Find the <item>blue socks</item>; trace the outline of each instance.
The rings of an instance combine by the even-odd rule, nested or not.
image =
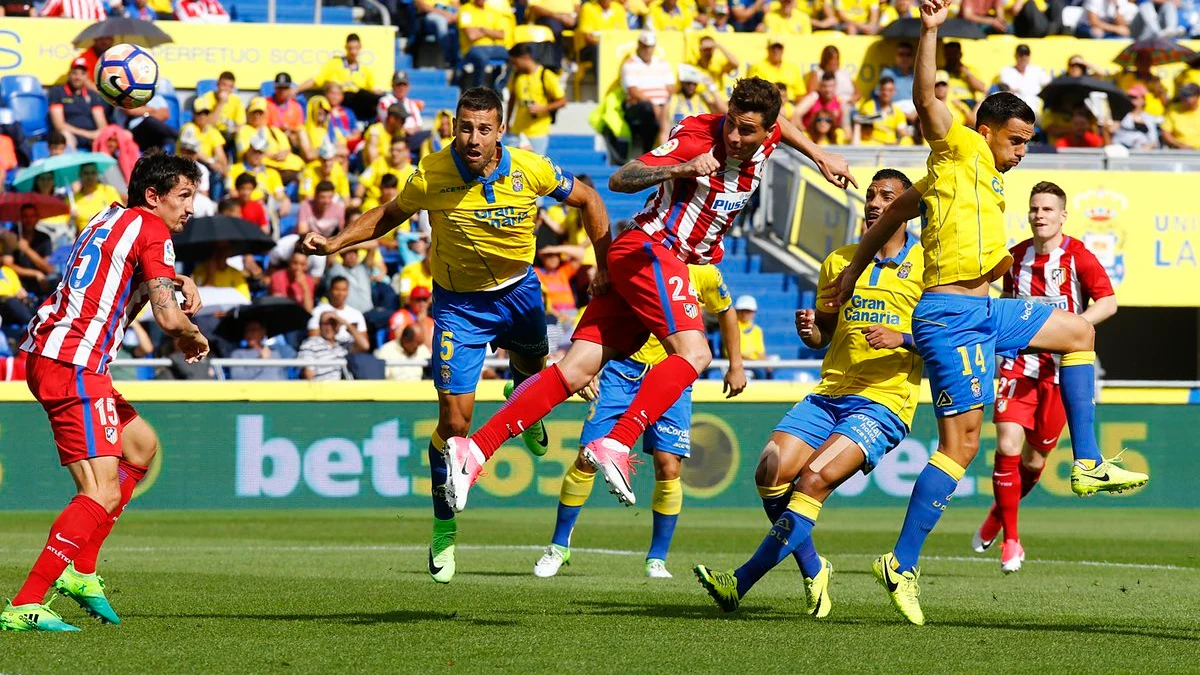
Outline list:
[[[1075,461],[1095,462],[1084,467],[1090,469],[1103,460],[1095,434],[1095,352],[1088,352],[1073,352],[1062,357],[1060,371],[1060,390],[1070,432]]]
[[[582,509],[582,506],[568,506],[560,502],[557,509],[557,519],[552,539],[552,543],[564,548],[569,548],[571,534],[575,525],[577,519]]]
[[[899,572],[912,571],[918,564],[920,552],[929,533],[934,527],[948,504],[965,469],[940,452],[935,452],[915,483],[901,531],[893,552],[900,566]]]
[[[653,524],[651,544],[646,559],[657,559],[666,560],[678,518],[678,514],[669,515],[653,511]]]
[[[775,523],[754,554],[749,560],[735,571],[738,584],[738,597],[743,597],[758,580],[787,557],[796,551],[799,543],[806,540],[811,543],[811,534],[815,521],[790,510],[786,510]],[[819,572],[819,560],[815,568]]]
[[[813,578],[820,570],[820,561],[811,537],[799,543],[793,554],[799,568],[806,577]],[[762,496],[763,509],[772,523],[776,523],[787,509],[791,495],[787,492],[777,496]],[[764,488],[760,486],[759,490],[761,495],[766,490],[775,488]]]

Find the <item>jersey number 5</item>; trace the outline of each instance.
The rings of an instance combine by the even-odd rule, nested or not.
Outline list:
[[[104,229],[97,229],[87,241],[79,255],[79,263],[72,269],[69,279],[69,286],[75,290],[80,290],[89,286],[95,279],[102,256],[102,246],[112,230]]]
[[[980,374],[986,373],[987,369],[987,364],[981,344],[974,344],[974,363],[978,368]],[[963,366],[962,375],[972,375],[972,365],[968,347],[959,346],[957,350],[962,361]]]

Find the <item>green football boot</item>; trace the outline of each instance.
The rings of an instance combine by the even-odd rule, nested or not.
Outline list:
[[[737,589],[737,581],[733,570],[725,571],[714,571],[702,565],[697,565],[692,569],[698,581],[705,589],[712,598],[724,612],[733,612],[739,607],[740,600]]]
[[[54,588],[62,595],[76,602],[90,616],[97,619],[106,624],[120,624],[120,620],[108,601],[104,591],[104,580],[95,573],[89,574],[78,573],[71,562],[54,584]]]
[[[825,618],[830,614],[832,606],[829,591],[829,587],[833,571],[831,563],[825,557],[820,557],[822,569],[814,578],[803,577],[803,581],[807,595],[806,611],[816,618]]]
[[[428,570],[432,578],[436,582],[445,584],[451,581],[455,573],[455,557],[456,523],[455,519],[441,520],[435,518],[431,543],[429,550]]]
[[[549,446],[549,439],[543,422],[539,420],[528,428],[523,431],[521,435],[524,443],[531,453],[536,456],[543,456],[548,452]],[[506,400],[510,398],[515,388],[514,382],[510,381],[505,383],[504,394]]]
[[[916,569],[910,572],[898,572],[894,553],[889,552],[877,558],[871,567],[875,577],[888,593],[893,605],[907,620],[916,625],[924,625],[924,616],[918,600],[920,592],[918,583],[920,572]]]
[[[32,603],[14,607],[9,601],[6,607],[0,614],[0,631],[32,631],[55,632],[78,632],[79,628],[63,621],[62,617],[45,605]]]
[[[1111,459],[1103,460],[1090,469],[1085,467],[1083,463],[1078,461],[1073,463],[1070,477],[1072,490],[1078,496],[1091,496],[1098,492],[1113,492],[1117,493],[1143,486],[1148,483],[1149,476],[1145,473],[1130,471],[1120,467],[1120,455]]]

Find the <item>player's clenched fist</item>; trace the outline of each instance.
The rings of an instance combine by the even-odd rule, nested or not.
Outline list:
[[[180,350],[184,355],[187,363],[195,363],[207,356],[209,352],[209,343],[203,334],[197,330],[184,334],[177,339],[177,344]]]
[[[307,255],[327,255],[331,253],[329,249],[329,243],[326,237],[315,232],[310,232],[305,234],[297,244],[298,251]]]
[[[806,339],[812,337],[815,323],[815,310],[811,309],[796,310],[795,317],[796,330],[800,337]]]
[[[681,177],[700,177],[709,175],[719,170],[722,166],[721,162],[715,159],[711,152],[707,152],[692,159],[680,166]]]
[[[902,334],[896,331],[880,325],[867,326],[859,330],[866,338],[869,345],[875,349],[895,349],[903,346],[903,338]]]

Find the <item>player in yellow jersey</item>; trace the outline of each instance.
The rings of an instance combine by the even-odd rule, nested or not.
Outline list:
[[[916,409],[921,379],[921,362],[913,350],[910,320],[923,290],[923,250],[914,236],[897,229],[872,261],[870,274],[857,280],[853,295],[834,312],[824,308],[796,311],[797,330],[805,344],[815,349],[829,347],[823,362],[821,382],[780,421],[763,451],[755,474],[765,511],[774,525],[752,558],[736,570],[721,572],[699,565],[694,570],[699,581],[724,611],[734,611],[750,588],[768,571],[792,554],[799,563],[808,597],[807,612],[822,619],[831,611],[828,587],[833,568],[817,554],[811,533],[824,501],[839,485],[859,471],[868,472],[907,435]],[[866,192],[865,228],[871,232],[884,208],[912,185],[907,176],[892,168],[876,172]],[[848,245],[832,252],[821,266],[820,281],[828,282],[850,263],[860,245]]]
[[[922,215],[922,242],[925,252],[924,293],[913,316],[913,338],[928,373],[938,420],[938,448],[914,485],[905,520],[894,550],[875,560],[873,571],[899,611],[912,623],[922,624],[925,620],[917,599],[920,551],[978,450],[984,407],[995,401],[996,355],[1011,356],[1022,350],[1061,353],[1061,392],[1069,424],[1075,461],[1071,474],[1072,489],[1081,496],[1101,491],[1118,492],[1145,484],[1147,474],[1128,471],[1102,458],[1094,431],[1094,327],[1079,315],[1020,299],[990,299],[989,288],[1012,264],[1005,236],[1003,173],[1019,165],[1033,132],[1034,112],[1017,96],[1004,92],[988,96],[979,107],[975,130],[955,123],[945,103],[935,97],[937,31],[948,15],[946,0],[931,0],[921,7],[922,33],[918,48],[913,96],[924,138],[931,144],[927,176],[893,202],[863,239],[852,262],[826,290],[825,306],[839,306],[854,294],[855,284],[881,246],[909,219]]]
[[[552,577],[571,559],[570,540],[578,514],[591,492],[596,470],[583,458],[586,444],[606,435],[623,412],[630,407],[649,368],[665,359],[667,354],[658,339],[651,336],[638,352],[626,359],[609,361],[600,372],[598,390],[580,435],[580,453],[563,478],[553,539],[534,568],[535,577]],[[656,480],[652,500],[652,538],[645,566],[645,574],[651,578],[671,578],[665,562],[683,500],[682,486],[679,477],[682,460],[690,456],[691,390],[689,386],[672,407],[645,431],[643,450],[652,455]],[[740,358],[740,334],[729,291],[718,268],[710,265],[688,265],[689,278],[695,295],[707,310],[718,317],[722,341],[731,355],[730,364],[724,379],[727,398],[738,395],[746,387],[746,377]]]
[[[610,240],[608,217],[599,195],[539,154],[503,147],[503,105],[497,92],[483,87],[467,90],[457,102],[454,144],[423,158],[395,200],[365,212],[338,235],[328,238],[310,232],[301,240],[299,251],[326,256],[386,235],[421,210],[427,210],[431,226],[430,267],[433,278],[434,353],[431,367],[439,400],[439,422],[428,449],[433,493],[434,533],[429,555],[429,572],[436,582],[448,583],[454,575],[455,516],[442,493],[447,473],[442,439],[466,435],[470,429],[477,385],[488,344],[508,350],[514,378],[519,383],[542,369],[548,349],[541,285],[531,266],[534,253],[538,198],[548,196],[581,210],[583,224],[596,249],[599,279],[607,278],[604,268]],[[528,427],[524,437],[534,454],[545,454],[548,440],[541,424]]]

